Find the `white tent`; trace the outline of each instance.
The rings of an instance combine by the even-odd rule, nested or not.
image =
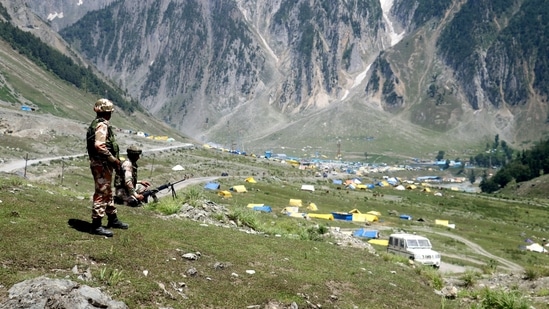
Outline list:
[[[301,186],[301,190],[306,191],[314,192],[315,190],[314,185],[308,185],[304,184]]]
[[[397,190],[401,190],[399,191],[405,190],[405,187],[402,185],[398,185],[398,186],[394,188]]]
[[[181,171],[185,169],[180,165],[177,165],[171,168],[173,169],[171,170],[176,171]]]
[[[526,248],[529,252],[530,251],[541,253],[546,253],[548,252],[544,247],[537,243],[534,243],[526,247]]]

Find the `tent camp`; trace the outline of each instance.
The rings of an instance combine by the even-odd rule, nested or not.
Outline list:
[[[435,222],[436,225],[448,226],[449,222],[448,220],[442,220],[436,219]]]
[[[289,206],[303,207],[302,206],[302,200],[300,199],[290,199],[289,202]]]
[[[248,191],[247,190],[245,186],[243,185],[237,185],[230,188],[230,190],[234,192],[240,193],[244,193]]]
[[[181,171],[185,169],[180,165],[176,165],[172,167],[172,170],[175,171]]]
[[[218,183],[212,182],[207,183],[204,187],[204,189],[211,190],[216,190],[220,189],[220,184]]]
[[[307,206],[307,210],[314,211],[318,211],[318,208],[316,204],[315,203],[311,203]]]
[[[232,193],[228,191],[224,190],[225,191],[221,191],[217,194],[220,196],[224,198],[228,198],[232,197]]]
[[[252,208],[262,206],[264,206],[264,204],[259,204],[249,203],[247,206],[247,208]]]
[[[375,239],[379,238],[379,232],[376,230],[367,230],[363,228],[356,230],[353,232],[353,236],[358,237],[371,239]]]
[[[293,206],[289,206],[282,209],[281,213],[287,214],[290,213],[295,213],[299,212],[299,207]]]
[[[251,183],[256,183],[256,181],[253,177],[249,177],[245,179],[246,182]]]
[[[301,190],[304,191],[314,192],[315,190],[314,185],[308,185],[304,184],[301,186]]]
[[[382,246],[388,246],[388,240],[386,239],[370,239],[369,241],[368,239],[368,243]]]
[[[379,219],[375,214],[367,213],[364,214],[362,213],[357,209],[353,209],[348,213],[352,214],[352,221],[359,222],[374,222],[379,221]]]
[[[314,218],[330,220],[334,220],[334,216],[331,214],[320,214],[310,213],[307,215],[311,218]]]
[[[377,185],[382,187],[386,187],[391,185],[386,181],[385,180],[383,181],[378,182],[378,183]]]
[[[267,205],[262,205],[264,206],[256,206],[252,207],[252,210],[256,211],[269,213],[273,211],[272,210],[271,207]]]
[[[529,252],[530,251],[541,253],[546,253],[548,252],[544,247],[537,243],[534,243],[526,247],[526,248]]]

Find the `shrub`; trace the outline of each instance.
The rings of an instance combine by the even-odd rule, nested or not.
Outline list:
[[[517,291],[510,291],[496,290],[484,289],[480,296],[481,300],[478,309],[529,309],[530,305],[528,301]]]

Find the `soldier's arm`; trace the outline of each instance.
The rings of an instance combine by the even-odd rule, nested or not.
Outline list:
[[[96,128],[95,135],[95,150],[96,148],[98,154],[104,157],[110,162],[114,162],[118,161],[118,159],[112,155],[106,146],[106,141],[108,133],[108,125],[103,122],[99,122]]]

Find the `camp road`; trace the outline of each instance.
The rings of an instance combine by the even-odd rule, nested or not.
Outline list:
[[[506,269],[510,271],[519,273],[524,271],[523,267],[517,264],[505,259],[490,253],[484,249],[479,245],[463,237],[454,234],[424,229],[425,230],[432,233],[447,237],[452,238],[461,242],[468,246],[474,253],[487,257],[498,262],[501,267]],[[483,262],[464,256],[450,254],[440,253],[444,256],[465,260],[477,264],[484,264]],[[441,265],[441,271],[444,271],[443,265]]]
[[[39,162],[45,162],[49,161],[87,156],[88,155],[83,153],[79,154],[64,156],[49,157],[36,159],[28,160],[21,159],[21,160],[10,161],[0,165],[0,172],[12,173],[25,168],[25,166],[29,166],[35,164]],[[194,145],[190,144],[181,144],[179,145],[175,145],[171,146],[152,149],[144,149],[142,153],[156,152],[161,151],[189,147]]]

